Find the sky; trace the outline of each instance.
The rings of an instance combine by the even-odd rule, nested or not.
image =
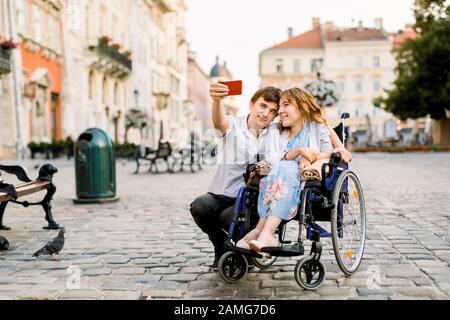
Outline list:
[[[190,44],[190,49],[196,52],[197,62],[208,75],[215,62],[215,57],[219,56],[221,62],[225,61],[235,80],[243,80],[243,95],[237,99],[240,107],[241,115],[247,111],[248,103],[253,93],[259,88],[260,80],[258,75],[259,53],[273,45],[287,40],[289,26],[294,28],[294,36],[310,30],[312,26],[312,17],[319,17],[321,22],[332,21],[339,27],[353,27],[361,20],[365,26],[373,27],[375,18],[379,17],[383,18],[383,24],[385,29],[391,33],[404,28],[405,24],[415,22],[412,9],[414,0],[257,0],[187,0],[188,11],[186,20],[187,38]]]

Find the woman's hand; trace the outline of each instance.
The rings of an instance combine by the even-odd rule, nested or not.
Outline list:
[[[303,170],[311,165],[311,162],[309,161],[304,157],[302,157],[299,163],[299,171],[303,171]]]
[[[317,160],[317,156],[320,154],[318,152],[309,148],[304,147],[300,147],[302,148],[299,148],[300,155],[305,158],[311,163],[313,163]]]
[[[335,153],[339,153],[341,154],[341,158],[344,163],[350,163],[352,160],[352,154],[347,149],[343,148],[337,148],[332,152]]]

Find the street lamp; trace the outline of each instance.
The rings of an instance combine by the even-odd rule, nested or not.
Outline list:
[[[157,101],[157,107],[159,110],[163,110],[167,108],[168,100],[168,99],[170,96],[170,94],[166,92],[157,92],[153,94],[156,97]]]
[[[166,109],[168,104],[168,99],[169,101],[170,94],[166,92],[156,92],[153,94],[156,98],[156,103],[158,110],[160,110],[161,111]],[[163,138],[164,134],[164,124],[162,120],[160,122],[160,136],[159,140],[160,142]]]
[[[135,89],[133,92],[135,99],[135,106],[138,110],[139,108],[139,90]]]

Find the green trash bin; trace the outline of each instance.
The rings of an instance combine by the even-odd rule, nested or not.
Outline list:
[[[74,200],[75,203],[100,203],[116,201],[120,199],[116,195],[116,172],[115,149],[112,141],[105,131],[97,128],[91,128],[81,134],[75,144],[75,166],[77,199]]]

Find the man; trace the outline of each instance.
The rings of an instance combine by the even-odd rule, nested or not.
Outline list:
[[[248,115],[243,117],[226,116],[222,100],[228,96],[229,88],[225,85],[218,83],[210,85],[210,94],[213,101],[212,106],[212,118],[214,127],[220,135],[217,171],[208,189],[208,193],[195,199],[191,205],[190,210],[195,222],[209,237],[214,247],[215,259],[212,268],[216,270],[219,259],[224,252],[223,247],[227,235],[223,228],[229,224],[238,191],[244,184],[243,176],[249,163],[256,162],[256,155],[261,154],[268,160],[279,155],[271,155],[271,149],[268,142],[269,130],[279,130],[276,124],[271,125],[272,121],[278,116],[278,112],[281,90],[273,87],[262,88],[255,93],[250,102],[250,111]]]

